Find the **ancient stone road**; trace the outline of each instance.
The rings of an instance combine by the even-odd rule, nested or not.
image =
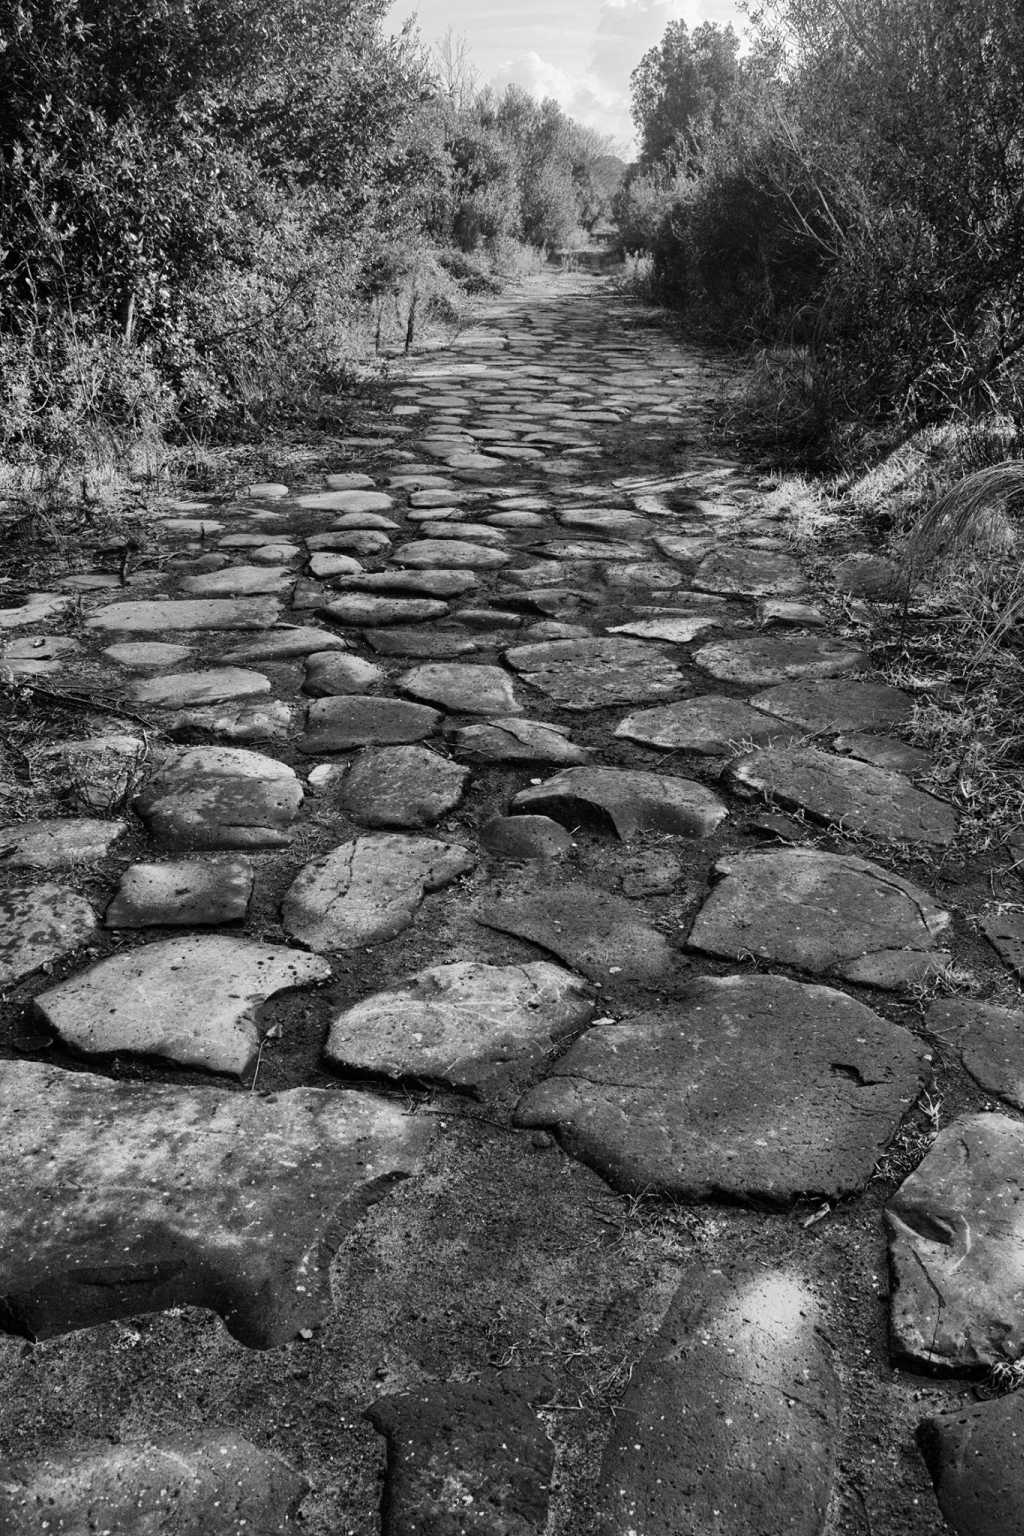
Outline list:
[[[956,957],[956,929],[930,874],[958,836],[955,808],[918,786],[930,763],[905,740],[912,700],[874,676],[856,606],[809,586],[782,509],[743,470],[700,446],[720,377],[598,281],[549,282],[489,307],[478,330],[413,364],[376,429],[342,444],[335,470],[302,483],[252,485],[234,501],[175,503],[158,516],[165,562],[119,580],[87,570],[0,612],[9,674],[115,700],[123,717],[84,714],[81,735],[45,749],[66,812],[4,827],[0,974],[17,1009],[0,1073],[0,1369],[5,1385],[0,1523],[5,1532],[349,1532],[649,1536],[911,1532],[988,1531],[1022,1487],[1001,1449],[1024,1430],[1016,1398],[972,1405],[924,1369],[974,1375],[1024,1355],[1023,1185],[1021,1016],[962,999],[915,1009]],[[967,1098],[887,1210],[895,1285],[888,1342],[880,1159],[900,1157],[922,1122],[913,1109],[937,1068],[936,1036]]]

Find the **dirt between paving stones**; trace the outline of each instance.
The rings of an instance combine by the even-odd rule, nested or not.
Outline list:
[[[703,645],[788,633],[757,628],[758,573],[744,560],[750,590],[713,603],[690,585],[702,557],[667,559],[652,538],[703,533],[724,550],[788,528],[763,520],[758,477],[706,445],[729,367],[681,346],[656,317],[616,296],[601,279],[549,276],[486,306],[464,344],[414,360],[385,414],[294,468],[268,458],[266,477],[285,486],[155,506],[149,529],[161,559],[140,564],[130,586],[81,591],[88,553],[34,584],[76,599],[74,611],[9,630],[17,637],[70,633],[83,648],[26,680],[58,697],[5,689],[9,771],[0,843],[7,916],[0,1074],[15,1061],[137,1086],[170,1084],[190,1107],[199,1089],[256,1098],[304,1089],[370,1095],[430,1133],[412,1176],[380,1183],[353,1221],[323,1213],[332,1302],[299,1336],[263,1350],[239,1342],[216,1312],[175,1301],[175,1276],[149,1277],[118,1252],[91,1285],[126,1288],[119,1314],[39,1342],[24,1339],[17,1296],[0,1308],[0,1448],[19,1469],[96,1446],[158,1443],[187,1432],[230,1431],[295,1467],[308,1481],[299,1527],[314,1536],[365,1536],[384,1531],[420,1530],[389,1498],[384,1441],[364,1415],[378,1398],[534,1372],[531,1406],[554,1451],[546,1521],[518,1516],[509,1490],[468,1481],[472,1439],[433,1446],[445,1530],[612,1536],[601,1467],[630,1389],[651,1370],[645,1354],[688,1272],[794,1274],[817,1300],[819,1332],[838,1380],[841,1415],[825,1459],[832,1471],[827,1515],[799,1528],[843,1536],[938,1536],[946,1528],[914,1437],[919,1421],[973,1400],[977,1376],[934,1376],[891,1357],[884,1204],[927,1148],[930,1129],[981,1109],[1011,1110],[967,1076],[952,1038],[927,1031],[926,1000],[963,976],[986,1000],[1014,1006],[1017,986],[975,922],[993,895],[1021,899],[1010,859],[853,836],[803,817],[788,788],[786,818],[722,775],[735,753],[648,748],[614,734],[636,709],[706,695],[746,701],[768,684],[724,681],[694,659]],[[469,960],[505,967],[550,960],[587,978],[594,1027],[655,1011],[687,1028],[687,993],[697,979],[768,973],[799,983],[836,987],[915,1039],[923,1076],[906,1069],[877,1146],[881,1173],[856,1192],[778,1202],[754,1183],[746,1206],[718,1194],[686,1204],[642,1180],[611,1185],[549,1130],[515,1124],[516,1106],[587,1029],[578,1027],[518,1071],[514,1052],[482,1097],[410,1076],[387,1080],[324,1064],[330,1023],[349,1006],[426,968]],[[399,676],[432,661],[430,634],[451,634],[453,663],[503,668],[523,716],[557,725],[599,765],[689,779],[721,796],[730,814],[700,837],[663,832],[637,804],[624,841],[598,801],[558,797],[551,810],[573,839],[563,857],[519,862],[485,852],[479,835],[523,790],[560,774],[558,763],[463,759],[439,726],[412,740],[473,770],[462,801],[428,825],[380,829],[339,791],[349,762],[373,763],[374,733],[346,751],[302,752],[305,658],[244,660],[285,712],[253,718],[261,699],[230,698],[191,716],[132,698],[134,681],[215,667],[273,622],[266,611],[237,629],[103,628],[111,604],[185,595],[181,583],[225,556],[218,590],[231,594],[230,561],[254,570],[260,547],[220,543],[224,534],[262,535],[273,555],[359,515],[347,501],[300,505],[349,470],[369,477],[397,528],[374,554],[357,557],[370,578],[419,535],[416,487],[450,486],[454,567],[479,579],[428,624],[374,626],[338,623],[323,612],[343,589],[308,579],[305,549],[278,584],[283,622],[316,627],[386,673],[371,697],[400,698]],[[32,999],[105,959],[195,931],[289,945],[286,896],[304,867],[360,838],[373,878],[355,892],[352,857],[325,907],[372,923],[363,942],[325,953],[331,980],[270,996],[257,1008],[259,1052],[240,1080],[160,1056],[113,1048],[88,1058],[67,1048]],[[952,915],[948,941],[956,968],[901,992],[848,983],[738,951],[732,962],[687,947],[686,938],[726,855],[781,850],[788,844],[864,859],[911,882]],[[101,922],[126,867],[191,859],[249,861],[254,892],[243,921],[108,929]],[[712,615],[721,628],[682,644],[634,639],[671,678],[666,695],[627,700],[612,650],[559,652],[563,698],[535,688],[506,650],[616,637],[617,626],[672,613]],[[273,760],[190,757],[178,783],[193,830],[173,839],[145,827],[131,805],[168,752],[223,747]],[[143,743],[128,781],[114,773],[104,808],[42,748],[125,732]],[[28,865],[17,852],[25,818],[89,816],[126,825],[105,856],[51,853]],[[557,903],[566,886],[617,898],[671,953],[668,973],[629,980],[635,938],[602,908]],[[67,1213],[72,1272],[78,1205],[31,1160],[4,1153],[10,1223],[25,1202]],[[33,935],[26,892],[51,881],[86,898],[98,918],[93,932]],[[846,646],[814,651],[807,675],[857,681],[867,631],[842,627],[827,591],[813,591]],[[403,843],[425,838],[469,850],[461,872],[418,885],[404,862]],[[464,566],[458,523],[491,519],[509,563]],[[745,1105],[709,1102],[673,1080],[668,1115],[742,1121]],[[529,943],[492,920],[544,898],[544,929]],[[105,647],[170,639],[189,653],[115,660]],[[622,558],[610,557],[608,517],[580,526],[585,509],[628,512]],[[284,783],[279,765],[294,769],[304,800],[268,811],[266,783]],[[789,1529],[801,1499],[793,1488],[776,1500],[777,1525],[736,1522],[735,1531]],[[102,1185],[114,1153],[100,1137],[78,1175]],[[735,1499],[738,1471],[717,1469],[711,1494]],[[565,682],[576,666],[587,708],[564,707]],[[833,1070],[870,1095],[871,1073],[839,1061]],[[127,1209],[142,1198],[129,1170],[113,1182]],[[444,539],[432,527],[429,571],[442,568]],[[445,717],[456,729],[495,718],[464,711]],[[538,448],[541,458],[501,458],[501,447]],[[509,525],[521,502],[539,524]],[[463,435],[482,435],[467,468]],[[206,1125],[197,1109],[187,1159]],[[107,700],[106,714],[66,698]],[[749,1066],[771,1075],[770,1049]],[[267,1188],[285,1174],[269,1159]],[[840,731],[814,735],[825,752]]]

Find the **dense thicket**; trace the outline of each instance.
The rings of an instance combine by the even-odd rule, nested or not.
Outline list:
[[[444,295],[461,263],[445,251],[493,253],[502,239],[557,247],[608,207],[597,167],[606,147],[547,102],[540,104],[511,87],[501,98],[461,87],[457,99],[414,36],[386,37],[380,25],[389,0],[0,0],[0,448],[30,452],[73,445],[78,427],[237,431],[308,408],[345,384],[351,363],[403,290],[407,307]]]
[[[635,110],[643,148],[619,208],[626,239],[652,252],[661,294],[719,328],[746,339],[796,343],[800,350],[787,381],[787,420],[811,444],[828,442],[847,420],[918,424],[994,407],[1020,412],[1020,361],[1024,348],[1024,122],[1024,13],[1017,0],[771,0],[753,27],[753,50],[739,59],[729,34],[703,27],[690,35],[677,23],[634,74]]]

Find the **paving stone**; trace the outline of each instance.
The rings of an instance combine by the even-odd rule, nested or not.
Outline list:
[[[582,711],[619,704],[631,704],[664,698],[684,691],[685,680],[680,670],[655,647],[635,639],[612,637],[604,638],[557,641],[515,647],[505,652],[505,660],[532,686],[569,710]]]
[[[212,861],[184,860],[172,863],[139,863],[129,866],[121,875],[117,892],[106,910],[105,925],[111,928],[137,928],[153,926],[199,926],[241,921],[246,917],[254,886],[254,869],[247,860],[239,858]]]
[[[1018,1109],[1024,1109],[1024,1012],[970,999],[933,999],[926,1015],[927,1028],[957,1051],[966,1070],[983,1090],[997,1095]]]
[[[847,754],[877,767],[908,775],[927,773],[934,765],[934,757],[929,753],[891,736],[852,733],[835,738],[833,744],[834,750]]]
[[[364,572],[359,575],[337,580],[333,585],[338,589],[346,591],[366,591],[385,595],[390,593],[415,594],[438,599],[462,595],[476,588],[480,579],[474,572],[466,570],[390,571]]]
[[[540,1385],[531,1392],[525,1372],[485,1372],[470,1382],[425,1385],[407,1394],[379,1399],[367,1411],[367,1418],[387,1440],[387,1461],[382,1536],[507,1536],[539,1536],[546,1528],[555,1451],[536,1405],[551,1398],[551,1389],[540,1373],[533,1373]]]
[[[278,482],[257,482],[246,486],[246,494],[259,499],[280,499],[286,497],[289,492],[288,486]]]
[[[593,1028],[556,1064],[551,1075],[526,1095],[515,1112],[518,1125],[553,1128],[566,1148],[625,1192],[657,1191],[684,1199],[729,1198],[786,1202],[807,1195],[835,1198],[864,1188],[879,1156],[919,1092],[925,1071],[922,1045],[909,1032],[882,1019],[843,993],[767,975],[701,980],[674,1006]]]
[[[397,833],[377,833],[358,836],[304,866],[284,897],[282,916],[286,932],[300,943],[327,952],[343,951],[376,943],[400,933],[412,923],[427,892],[439,890],[475,867],[476,859],[469,850],[455,843]]]
[[[130,670],[142,672],[157,670],[187,662],[193,654],[192,647],[164,642],[143,642],[119,643],[105,648],[102,654]]]
[[[382,668],[359,657],[328,652],[320,652],[307,656],[303,692],[318,697],[352,694],[363,695],[369,688],[379,686],[387,680]]]
[[[195,597],[243,597],[262,594],[283,595],[289,591],[294,581],[294,573],[285,567],[254,565],[232,565],[220,570],[215,570],[184,578],[179,585],[183,592]]]
[[[312,554],[309,560],[309,569],[312,576],[320,580],[341,576],[349,576],[360,573],[363,569],[360,561],[353,556],[342,553],[324,553]]]
[[[817,1296],[795,1267],[761,1268],[752,1265],[689,1269],[656,1336],[634,1372],[614,1419],[599,1479],[600,1536],[679,1536],[683,1532],[746,1536],[823,1536],[835,1477],[842,1408],[841,1391],[823,1334],[826,1325]]]
[[[664,616],[634,620],[624,625],[614,626],[609,630],[609,634],[623,634],[642,639],[654,640],[678,644],[687,644],[709,630],[722,627],[722,619],[706,614],[689,615],[683,614],[673,614]]]
[[[425,826],[438,820],[456,807],[462,798],[469,775],[468,769],[420,745],[365,748],[357,755],[347,775],[338,800],[339,807],[358,824],[370,827],[412,828]]]
[[[789,599],[764,598],[757,603],[757,617],[759,625],[764,628],[774,625],[786,625],[809,628],[824,628],[828,624],[825,615],[815,604]]]
[[[419,741],[436,732],[443,717],[437,710],[398,699],[353,695],[322,698],[310,705],[307,715],[307,732],[298,742],[299,750],[308,755],[349,750],[354,747],[378,744],[401,744]]]
[[[425,539],[408,542],[396,550],[393,557],[398,565],[420,568],[459,568],[491,570],[507,566],[512,557],[507,551],[452,538],[448,539]]]
[[[869,664],[868,653],[856,645],[828,636],[774,635],[767,634],[754,638],[717,641],[703,647],[693,656],[696,664],[715,678],[740,685],[761,687],[790,679],[809,678],[818,679],[838,677],[866,670]]]
[[[751,704],[761,710],[779,717],[811,734],[826,734],[841,731],[878,730],[910,721],[913,706],[907,695],[888,685],[868,682],[836,681],[800,681],[780,684],[752,697]]]
[[[75,599],[66,594],[49,592],[32,592],[23,594],[10,606],[0,607],[0,630],[23,627],[48,622],[67,612]]]
[[[568,639],[587,638],[591,637],[591,631],[584,625],[549,620],[531,624],[523,633],[523,638],[533,642]]]
[[[398,686],[413,697],[431,702],[450,712],[490,715],[514,715],[518,706],[509,674],[499,667],[442,662],[415,667],[398,678]]]
[[[130,686],[129,695],[136,704],[143,707],[180,708],[196,705],[211,704],[266,694],[272,690],[270,680],[260,672],[234,667],[219,667],[188,673],[168,674],[139,681]]]
[[[295,499],[298,506],[307,509],[336,511],[342,513],[386,512],[394,506],[394,499],[385,493],[367,490],[340,489],[301,495]]]
[[[517,762],[565,764],[569,766],[587,764],[592,753],[571,741],[568,729],[552,724],[524,718],[513,717],[491,720],[485,723],[463,726],[445,725],[445,736],[457,754],[475,762]]]
[[[1024,1125],[1006,1115],[988,1113],[962,1117],[940,1132],[918,1168],[903,1182],[886,1211],[895,1288],[891,1300],[891,1335],[896,1353],[921,1365],[959,1371],[990,1369],[995,1363],[1019,1360],[1024,1349]]]
[[[219,660],[234,664],[255,661],[284,661],[307,656],[313,652],[342,651],[347,649],[348,643],[343,637],[328,629],[316,626],[288,625],[269,630],[259,637],[227,652]]]
[[[189,935],[154,942],[104,960],[38,996],[33,1005],[46,1024],[74,1050],[90,1056],[129,1052],[166,1058],[177,1064],[243,1076],[255,1059],[259,1047],[258,1008],[279,991],[331,978],[330,965],[319,956],[226,935]]]
[[[564,527],[628,538],[646,533],[650,526],[647,520],[628,510],[609,508],[566,508],[557,511],[557,522]]]
[[[538,785],[527,786],[512,799],[512,812],[547,815],[571,829],[582,824],[600,831],[610,830],[625,841],[645,832],[664,832],[695,838],[710,836],[728,813],[725,804],[707,788],[691,780],[630,769],[596,766],[571,768]]]
[[[786,554],[737,548],[712,551],[701,563],[693,578],[693,585],[696,589],[718,594],[757,597],[769,595],[800,595],[806,590],[806,580],[798,562]]]
[[[288,739],[294,734],[297,712],[295,707],[277,699],[265,699],[255,703],[228,703],[224,705],[193,707],[161,720],[161,728],[172,740],[205,741],[228,743],[254,743]]]
[[[77,641],[67,636],[42,636],[37,635],[5,640],[0,648],[0,672],[15,679],[52,674],[64,670],[67,664],[80,653],[81,649]]]
[[[482,1093],[530,1070],[564,1038],[589,1022],[594,1006],[587,988],[574,976],[549,962],[504,966],[459,961],[426,969],[393,988],[379,992],[333,1017],[325,1057],[338,1066],[394,1078],[413,1077],[433,1079]]]
[[[417,531],[418,535],[424,539],[457,539],[474,543],[502,547],[507,544],[507,534],[487,523],[471,522],[459,520],[452,527],[445,520],[434,522],[427,520],[422,522]]]
[[[1005,963],[1019,979],[1024,978],[1024,917],[1018,912],[1002,912],[998,910],[982,917],[981,923],[982,931]]]
[[[219,1314],[236,1340],[257,1348],[273,1348],[321,1322],[333,1310],[328,1265],[345,1234],[396,1180],[418,1170],[432,1134],[426,1117],[409,1117],[401,1107],[362,1093],[299,1089],[273,1094],[226,1093],[222,1088],[127,1082],[30,1063],[4,1062],[0,1068],[0,1143],[9,1177],[0,1183],[0,1224],[5,1236],[0,1273],[4,1329],[34,1340],[113,1319],[187,1305],[206,1306]]]
[[[358,627],[416,623],[444,617],[448,611],[448,603],[435,599],[386,596],[360,592],[348,592],[325,605],[323,612],[336,623]]]
[[[260,630],[272,627],[280,617],[280,604],[269,596],[245,599],[213,598],[208,599],[131,601],[113,604],[96,612],[86,622],[86,628],[126,633],[138,632],[158,634],[186,630]]]
[[[96,917],[90,904],[78,893],[51,881],[35,885],[19,884],[0,890],[0,989],[7,987],[42,966],[61,959],[95,940],[98,933]]]
[[[401,629],[372,629],[365,631],[364,637],[372,649],[379,654],[387,656],[438,658],[450,658],[475,652],[490,647],[490,638],[470,633],[461,628],[449,627],[433,629],[412,626]]]
[[[924,1420],[918,1428],[918,1441],[933,1481],[938,1504],[950,1530],[960,1536],[1016,1536],[1024,1509],[1024,1476],[1020,1449],[1024,1443],[1024,1400],[1018,1392],[992,1401],[962,1403],[958,1409]]]
[[[614,733],[617,738],[634,741],[646,746],[673,751],[686,751],[705,756],[723,756],[735,750],[738,744],[746,741],[763,742],[787,736],[791,732],[779,719],[754,709],[742,701],[724,696],[704,695],[696,698],[633,713],[623,720]]]
[[[924,891],[868,860],[803,848],[727,856],[714,867],[719,880],[700,910],[689,935],[689,946],[731,959],[754,957],[794,966],[808,972],[890,989],[913,985],[943,970],[950,962],[949,952],[939,947],[951,920]]]
[[[361,472],[346,471],[328,474],[325,478],[327,486],[330,490],[372,490],[375,483],[371,476]]]
[[[127,822],[84,817],[30,819],[0,828],[0,864],[9,868],[31,868],[45,870],[76,869],[92,865],[106,858],[129,833]]]
[[[678,568],[665,563],[649,561],[627,561],[606,566],[602,574],[605,584],[614,589],[662,591],[678,589],[685,585],[686,578]]]
[[[558,858],[570,851],[574,845],[568,832],[556,822],[545,816],[522,815],[510,817],[494,817],[480,829],[480,846],[495,856],[521,861]]]
[[[915,788],[903,775],[851,758],[838,757],[814,748],[766,747],[731,764],[727,776],[734,789],[758,792],[787,809],[802,809],[816,820],[852,832],[867,834],[877,839],[945,847],[954,840],[958,826],[951,806]]]
[[[532,529],[546,526],[547,520],[542,514],[525,510],[516,509],[490,514],[485,521],[493,527],[505,529]]]
[[[94,1448],[49,1452],[42,1460],[0,1463],[0,1526],[8,1536],[73,1536],[80,1532],[117,1532],[121,1536],[143,1536],[202,1531],[208,1536],[279,1536],[299,1530],[293,1519],[308,1488],[306,1480],[272,1451],[262,1450],[231,1432],[147,1439],[143,1444],[98,1445]]]
[[[347,529],[334,531],[333,540],[333,552],[323,552],[310,557],[310,568],[313,574],[320,577],[353,573],[354,565],[351,560],[344,560],[342,552],[347,552],[349,556],[378,557],[390,550],[392,541],[385,531],[373,529]],[[359,570],[358,561],[354,567]]]
[[[595,887],[579,883],[566,883],[553,890],[536,889],[524,896],[507,901],[493,902],[475,913],[477,922],[535,944],[591,979],[607,984],[610,978],[658,989],[673,984],[682,960],[664,936],[646,922],[633,904]]]
[[[178,749],[168,753],[134,805],[152,835],[165,845],[174,848],[242,849],[284,847],[291,841],[290,827],[302,801],[302,788],[293,770],[282,762],[259,753],[235,747],[207,746]]]
[[[132,793],[147,754],[146,743],[139,737],[125,733],[109,733],[94,738],[65,742],[46,752],[43,758],[50,788],[69,796],[77,808],[90,812],[104,813],[121,809]]]

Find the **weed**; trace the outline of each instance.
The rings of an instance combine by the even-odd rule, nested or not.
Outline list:
[[[940,1129],[942,1098],[926,1090],[921,1093],[914,1108],[902,1124],[895,1138],[877,1162],[871,1177],[873,1181],[901,1184],[920,1164],[934,1143]]]

